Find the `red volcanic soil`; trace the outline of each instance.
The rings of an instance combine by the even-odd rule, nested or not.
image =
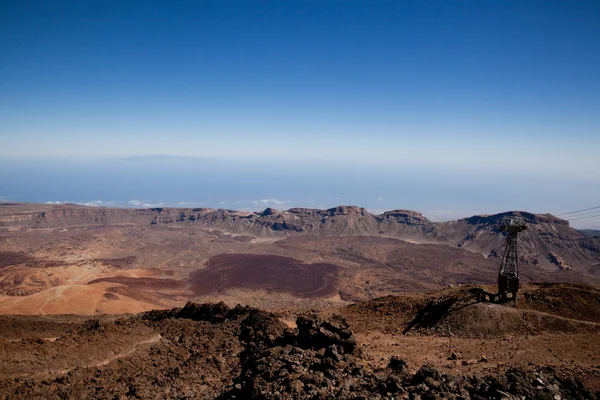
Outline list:
[[[23,252],[5,251],[0,251],[0,269],[8,267],[13,265],[24,264],[28,267],[34,268],[38,268],[53,267],[67,264],[67,263],[55,260],[40,259],[30,256]]]
[[[96,259],[96,261],[112,266],[116,268],[124,269],[131,266],[136,262],[137,258],[138,257],[132,256],[126,256],[128,257],[116,258],[110,258]]]
[[[100,282],[109,282],[122,284],[132,288],[139,289],[159,290],[182,289],[185,287],[185,283],[182,281],[171,279],[164,279],[143,277],[139,278],[133,277],[114,276],[112,277],[107,277],[95,279],[87,283],[92,284]]]
[[[221,254],[208,260],[206,264],[207,268],[190,274],[190,282],[192,291],[198,295],[202,295],[231,288],[241,288],[264,289],[271,291],[292,293],[297,296],[311,298],[330,296],[336,294],[337,276],[341,268],[335,264],[322,263],[306,264],[292,258],[272,255],[230,254]]]
[[[29,263],[33,262],[35,259],[21,252],[4,251],[0,251],[0,268],[7,267],[13,265]]]

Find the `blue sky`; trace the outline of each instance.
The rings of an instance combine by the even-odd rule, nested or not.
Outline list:
[[[0,160],[19,162],[30,160],[99,160],[160,154],[184,157],[207,157],[245,163],[269,162],[289,164],[301,169],[306,163],[329,165],[364,165],[375,171],[403,170],[473,172],[511,175],[520,179],[549,182],[558,186],[569,179],[600,187],[600,1],[285,1],[3,1],[0,8]],[[539,204],[542,209],[598,205],[598,192],[581,191],[569,204]]]

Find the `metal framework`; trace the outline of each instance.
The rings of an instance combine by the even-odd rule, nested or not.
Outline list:
[[[518,234],[527,228],[523,219],[516,217],[512,217],[503,219],[500,230],[506,233],[501,265],[498,278],[498,296],[500,300],[505,301],[508,299],[507,294],[512,293],[512,298],[516,303],[516,295],[519,285],[519,278],[518,259],[517,244]]]

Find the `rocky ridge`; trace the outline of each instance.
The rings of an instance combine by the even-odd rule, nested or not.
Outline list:
[[[338,206],[326,210],[295,208],[283,211],[268,208],[261,212],[244,212],[222,209],[198,208],[156,208],[138,209],[91,207],[71,205],[40,205],[21,203],[14,205],[2,204],[0,208],[0,227],[21,228],[56,228],[83,225],[133,224],[155,226],[185,225],[260,237],[281,237],[302,235],[353,236],[363,235],[392,237],[419,243],[436,243],[459,247],[490,257],[499,257],[504,237],[497,227],[503,218],[514,216],[523,218],[529,228],[521,234],[520,246],[521,262],[525,264],[544,266],[550,269],[569,268],[580,271],[586,271],[600,263],[600,238],[586,235],[570,227],[567,221],[549,214],[536,214],[520,211],[514,211],[491,215],[480,215],[447,222],[432,222],[420,213],[408,210],[393,210],[378,214],[369,213],[365,208],[350,206]]]
[[[393,356],[385,366],[372,365],[363,354],[347,322],[337,314],[326,318],[310,314],[298,316],[295,329],[287,328],[275,315],[254,308],[239,306],[231,308],[223,304],[188,304],[182,308],[144,313],[132,318],[113,321],[89,320],[67,332],[67,336],[56,341],[58,346],[77,346],[80,341],[100,340],[104,337],[123,335],[130,337],[140,330],[160,333],[141,343],[148,343],[148,350],[135,355],[130,351],[82,368],[69,368],[36,376],[20,377],[24,370],[9,372],[4,367],[0,381],[0,398],[114,398],[133,399],[137,398],[274,399],[491,399],[598,399],[600,395],[588,389],[577,379],[546,367],[510,368],[499,375],[463,376],[442,373],[431,365],[409,366],[400,358]],[[42,355],[41,363],[52,344],[40,340],[23,343]]]

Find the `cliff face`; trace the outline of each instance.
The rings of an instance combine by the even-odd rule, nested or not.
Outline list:
[[[153,217],[153,210],[147,210],[107,209],[78,209],[52,209],[44,211],[36,211],[0,217],[0,226],[21,226],[31,228],[50,228],[65,227],[81,225],[103,225],[125,223],[132,223],[137,224],[146,223],[150,223]]]
[[[570,227],[567,221],[549,214],[535,214],[519,211],[515,211],[492,215],[478,216],[436,224],[435,237],[451,244],[492,257],[500,257],[504,238],[498,228],[503,218],[508,217],[519,217],[525,220],[527,229],[519,235],[519,250],[522,263],[534,265],[550,265],[557,266],[554,255],[560,255],[568,265],[573,265],[584,267],[595,263],[600,259],[599,240],[587,237],[580,232]]]
[[[154,214],[150,224],[158,224],[181,223],[201,225],[225,230],[235,233],[247,233],[263,236],[280,236],[298,234],[311,234],[344,236],[353,235],[387,235],[396,237],[404,235],[413,235],[420,236],[423,232],[431,230],[433,224],[421,214],[412,211],[400,210],[385,213],[381,215],[373,215],[363,208],[351,206],[340,206],[325,210],[297,208],[281,211],[269,207],[262,212],[242,212],[220,209],[153,209]]]
[[[367,235],[388,236],[421,243],[425,242],[445,244],[460,247],[492,257],[500,257],[504,237],[498,228],[503,218],[514,216],[524,218],[528,228],[520,236],[520,253],[524,264],[552,266],[556,264],[554,255],[559,255],[566,264],[577,269],[586,269],[600,262],[600,238],[589,237],[570,227],[567,221],[549,214],[536,214],[520,211],[505,212],[500,214],[475,216],[454,221],[434,223],[418,212],[407,210],[395,210],[376,215],[370,213],[364,208],[352,206],[339,206],[325,210],[296,208],[283,211],[269,208],[261,212],[244,212],[221,209],[199,208],[153,208],[141,209],[88,207],[73,205],[44,205],[20,203],[0,203],[0,227],[55,228],[83,225],[131,224],[152,226],[173,224],[196,226],[252,235],[278,237],[307,234],[331,236],[348,236]]]

